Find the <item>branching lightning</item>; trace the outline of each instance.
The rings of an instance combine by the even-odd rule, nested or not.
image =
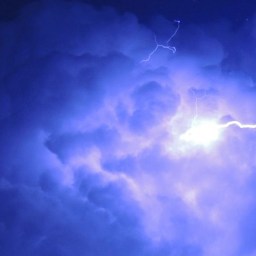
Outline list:
[[[195,113],[193,118],[191,124],[190,128],[180,135],[180,140],[184,141],[199,145],[204,145],[206,146],[219,139],[220,136],[223,130],[228,128],[232,126],[236,126],[241,129],[256,129],[256,124],[245,124],[235,120],[227,122],[222,124],[215,120],[199,119],[198,112],[198,97],[195,97]],[[174,54],[176,51],[176,47],[171,45],[170,44],[172,40],[176,35],[179,30],[180,26],[180,20],[174,20],[174,22],[178,24],[173,34],[168,39],[165,44],[160,44],[157,40],[156,34],[154,37],[154,40],[156,45],[154,49],[150,52],[147,58],[141,60],[141,63],[148,62],[150,61],[153,55],[157,52],[159,48],[165,49],[170,51]],[[203,95],[201,98],[205,97],[207,95]]]
[[[159,48],[166,49],[170,51],[174,54],[176,51],[176,47],[170,45],[170,43],[177,33],[180,27],[180,20],[176,20],[173,22],[177,23],[177,27],[174,32],[171,36],[166,42],[166,44],[159,44],[157,40],[156,35],[154,37],[155,43],[156,45],[154,49],[149,54],[147,58],[142,60],[141,63],[150,61],[152,56],[157,52]]]

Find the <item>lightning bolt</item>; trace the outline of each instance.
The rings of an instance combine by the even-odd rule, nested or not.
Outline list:
[[[166,42],[166,44],[159,44],[157,40],[156,35],[154,37],[155,43],[156,45],[154,49],[149,54],[147,58],[142,60],[141,63],[148,62],[150,61],[152,56],[157,52],[159,48],[166,49],[170,51],[174,54],[176,51],[176,47],[170,45],[170,43],[177,33],[180,27],[180,20],[174,20],[175,23],[177,23],[177,27],[174,32],[171,36]]]
[[[256,124],[245,124],[240,122],[236,120],[227,122],[223,124],[218,123],[216,120],[207,120],[199,119],[198,112],[198,100],[205,97],[207,95],[203,95],[201,98],[195,97],[195,114],[192,120],[191,127],[184,133],[180,135],[180,139],[184,140],[188,142],[192,142],[195,144],[208,145],[219,138],[221,131],[228,128],[232,126],[236,126],[242,129],[256,129]],[[174,22],[178,24],[173,34],[168,39],[165,44],[160,44],[157,40],[156,35],[154,36],[155,44],[156,44],[155,48],[151,51],[146,59],[141,60],[141,63],[148,62],[150,61],[153,55],[157,52],[159,48],[165,49],[170,51],[174,54],[176,51],[176,47],[170,45],[170,43],[176,35],[179,30],[180,26],[180,20],[174,20]]]
[[[242,129],[256,129],[256,124],[244,124],[238,121],[230,121],[224,124],[219,124],[218,127],[221,128],[227,128],[231,126],[236,126]]]
[[[198,113],[198,97],[195,97],[195,114],[192,120],[191,125],[185,132],[180,135],[180,139],[183,141],[191,143],[196,145],[200,145],[207,146],[218,140],[223,130],[227,129],[232,126],[235,126],[241,129],[256,129],[256,124],[252,123],[253,124],[243,123],[236,120],[229,121],[225,123],[220,123],[216,120],[212,119],[207,119],[199,118]],[[201,97],[202,99],[205,95]]]
[[[191,126],[193,126],[196,122],[199,116],[198,112],[199,106],[198,108],[199,103],[199,99],[200,100],[202,99],[207,96],[204,94],[200,97],[196,95],[196,92],[194,91],[191,92],[194,94],[195,100],[195,112],[194,117],[193,117]]]
[[[256,124],[245,124],[238,121],[230,121],[226,123],[222,124],[220,124],[214,120],[200,120],[195,123],[184,133],[180,135],[180,139],[183,141],[191,143],[196,145],[200,145],[207,146],[218,140],[223,130],[228,128],[232,126],[236,126],[242,129],[256,129]]]

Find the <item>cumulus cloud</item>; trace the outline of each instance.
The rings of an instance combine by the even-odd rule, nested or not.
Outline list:
[[[255,131],[230,127],[223,132],[220,140],[207,148],[183,143],[179,138],[190,126],[194,118],[213,119],[222,122],[235,119],[245,123],[256,123],[255,111],[254,56],[255,31],[248,27],[242,28],[235,36],[226,23],[216,23],[198,27],[184,25],[174,39],[178,50],[175,54],[165,49],[159,49],[148,62],[140,63],[155,48],[154,33],[162,40],[175,31],[175,23],[171,23],[160,17],[156,17],[149,28],[139,23],[133,14],[120,14],[108,6],[97,10],[86,4],[60,1],[53,3],[41,1],[25,7],[15,19],[1,24],[0,65],[1,90],[0,97],[1,156],[0,193],[2,205],[0,211],[0,255],[128,255],[202,255],[215,256],[254,255],[256,250],[253,239],[256,224],[254,220],[255,206]],[[243,38],[250,38],[247,48],[241,47]]]

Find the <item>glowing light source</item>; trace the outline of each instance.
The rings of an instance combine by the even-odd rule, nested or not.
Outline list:
[[[245,129],[256,129],[256,124],[244,124],[238,121],[232,121],[222,124],[220,124],[213,120],[208,121],[204,120],[200,120],[202,121],[197,121],[191,125],[191,126],[185,133],[181,134],[180,139],[187,142],[197,145],[209,146],[211,144],[219,139],[221,134],[223,130],[228,128],[232,126],[237,126],[238,128]]]
[[[180,139],[187,142],[197,145],[202,145],[207,146],[216,141],[219,139],[221,131],[217,123],[213,121],[200,121],[193,125],[184,133],[180,136]]]

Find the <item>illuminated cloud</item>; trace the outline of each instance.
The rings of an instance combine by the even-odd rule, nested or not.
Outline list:
[[[1,92],[0,97],[1,157],[0,194],[2,205],[0,212],[0,255],[42,255],[149,256],[160,255],[254,256],[256,249],[253,238],[256,229],[255,214],[255,166],[256,132],[253,127],[241,127],[235,120],[245,124],[256,124],[255,103],[255,30],[244,28],[237,32],[251,37],[247,50],[227,27],[217,23],[199,27],[183,24],[171,43],[178,49],[175,53],[162,47],[152,55],[149,61],[142,62],[155,47],[154,33],[159,31],[159,40],[174,33],[177,26],[158,16],[150,27],[140,24],[133,14],[120,14],[111,8],[96,9],[86,4],[60,1],[56,4],[42,1],[26,6],[16,19],[1,24],[0,65]]]

